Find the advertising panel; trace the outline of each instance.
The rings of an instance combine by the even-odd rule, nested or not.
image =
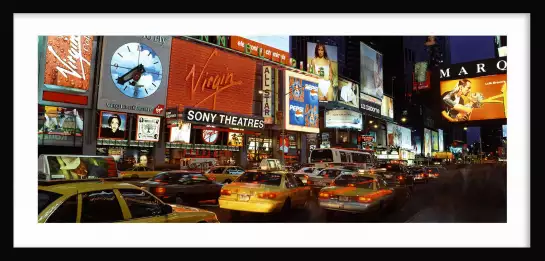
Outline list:
[[[319,101],[323,102],[332,101],[336,101],[339,94],[337,90],[339,85],[338,82],[338,70],[337,47],[323,44],[324,43],[317,43],[307,42],[307,64],[310,72],[319,75],[320,77],[318,92]]]
[[[229,132],[227,145],[230,146],[241,147],[243,146],[244,134],[245,133],[239,132]],[[233,129],[236,130],[244,130],[242,129]]]
[[[181,126],[172,126],[171,129],[169,142],[177,142],[186,143],[186,144],[190,143],[191,127],[191,123],[182,123]]]
[[[360,92],[359,88],[359,84],[356,83],[345,79],[339,79],[339,91],[337,96],[338,98],[338,102],[357,108],[360,104],[359,100]]]
[[[400,126],[395,124],[389,123],[387,123],[387,127],[388,145],[391,146],[403,148],[409,150],[413,149],[412,148],[411,135],[412,134],[411,129]]]
[[[431,131],[431,130],[424,128],[424,156],[427,157],[431,157],[432,150]]]
[[[262,115],[264,119],[265,124],[273,124],[273,117],[274,109],[272,101],[272,96],[274,92],[272,85],[272,66],[263,66],[263,72],[262,77],[263,81],[262,86],[263,94],[262,111]]]
[[[422,153],[422,141],[420,136],[415,136],[415,145],[416,155],[421,155]]]
[[[383,96],[382,100],[381,109],[381,115],[392,119],[394,118],[394,114],[393,99],[387,96]]]
[[[295,131],[315,133],[319,133],[318,94],[318,79],[317,79],[290,71],[285,71],[285,96],[288,97],[284,109],[289,113],[285,113],[285,129]]]
[[[417,62],[419,63],[415,63],[414,67],[413,78],[413,90],[416,91],[430,88],[431,84],[430,85],[431,77],[431,73],[428,69],[428,62]]]
[[[66,156],[50,156],[46,158],[48,163],[50,176],[51,180],[68,180],[91,179],[114,177],[119,176],[115,170],[115,162],[113,158],[109,157],[88,157],[70,156]]]
[[[102,64],[97,109],[149,115],[164,116],[169,72],[171,44],[172,38],[168,36],[105,36],[103,42]]]
[[[105,111],[100,111],[100,126],[99,130],[98,137],[104,139],[121,139],[121,140],[125,139],[126,135],[125,136],[126,131],[127,115],[126,113],[121,113]]]
[[[285,52],[289,55],[290,49],[290,36],[288,35],[274,35],[272,36],[239,36],[259,43],[260,43],[264,45],[272,47]],[[288,55],[288,59],[289,61],[289,57]]]
[[[363,129],[363,121],[361,113],[349,110],[328,110],[325,114],[325,128],[351,128],[360,130]]]
[[[369,95],[362,93],[360,93],[360,109],[364,110],[365,112],[374,117],[379,117],[381,114],[382,101],[379,99]]]
[[[290,60],[289,47],[289,37],[288,40],[288,50],[282,50],[258,41],[253,40],[238,36],[230,36],[230,48],[248,54],[276,62],[286,65],[288,65]]]
[[[439,147],[439,151],[442,152],[444,151],[444,146],[443,131],[442,129],[438,129],[438,133]]]
[[[451,122],[457,122],[496,119],[502,119],[507,118],[507,74],[499,74],[474,78],[470,78],[459,80],[453,80],[441,81],[440,86],[441,97],[443,104],[443,110],[441,113],[443,117]]]
[[[383,95],[383,59],[382,54],[376,51],[362,42],[360,42],[360,82],[362,91],[366,94],[382,99]]]
[[[481,60],[465,63],[452,64],[448,65],[444,65],[439,68],[439,75],[440,81],[445,81],[450,80],[470,78],[475,78],[483,76],[502,74],[507,74],[507,57],[500,57],[498,58]]]
[[[502,133],[504,138],[507,137],[507,125],[502,125]]]
[[[254,116],[250,116],[235,114],[229,114],[221,112],[193,108],[189,107],[185,107],[183,117],[183,121],[205,124],[210,124],[213,126],[220,126],[240,128],[248,129],[263,129],[265,125],[262,117]]]
[[[48,106],[43,106],[43,119],[41,115],[40,116],[41,120],[45,123],[41,126],[39,126],[38,134],[69,136],[76,136],[81,137],[83,134],[83,116],[84,114],[83,109],[77,109],[60,107]]]
[[[90,100],[90,96],[93,92],[93,86],[91,77],[94,72],[94,67],[96,47],[96,39],[92,36],[70,35],[63,35],[61,36],[39,36],[39,104],[48,105],[67,106],[81,108],[90,108],[92,104]]]
[[[159,117],[148,116],[138,115],[137,118],[137,133],[136,140],[141,141],[159,141],[160,125],[161,118]]]
[[[217,48],[195,43],[188,40],[172,39],[172,51],[170,67],[170,76],[168,88],[167,107],[191,107],[238,114],[253,115],[253,96],[256,74],[256,60]]]
[[[439,149],[439,145],[438,132],[434,131],[431,132],[432,136],[432,151],[438,151]]]

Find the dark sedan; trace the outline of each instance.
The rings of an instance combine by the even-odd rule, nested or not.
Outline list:
[[[159,198],[166,202],[172,202],[177,204],[190,205],[196,205],[200,201],[213,200],[216,204],[220,194],[222,184],[212,181],[201,173],[193,171],[168,171],[166,172],[161,172],[154,177],[146,181],[139,183],[140,188],[147,190]]]
[[[381,169],[376,171],[376,175],[380,177],[391,186],[408,187],[412,190],[414,186],[414,178],[412,174],[402,165],[396,164],[385,164]]]

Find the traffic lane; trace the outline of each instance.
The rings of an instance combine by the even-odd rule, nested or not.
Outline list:
[[[400,200],[391,208],[387,208],[377,215],[375,213],[361,214],[356,214],[340,212],[328,216],[327,212],[319,206],[317,198],[313,197],[307,209],[295,209],[286,215],[276,214],[241,213],[239,218],[232,220],[229,210],[221,209],[218,205],[208,204],[202,205],[199,207],[215,212],[220,222],[247,223],[264,223],[279,222],[302,223],[342,223],[365,222],[375,222],[398,223],[405,222],[419,211],[427,207],[433,198],[434,187],[439,184],[440,179],[431,181],[427,184],[417,184],[411,194],[411,197],[406,201]]]
[[[436,195],[430,205],[420,211],[407,222],[435,223],[442,222],[452,222],[463,223],[467,222],[476,223],[501,223],[506,222],[507,218],[506,195],[506,176],[507,172],[505,166],[485,164],[487,165],[470,165],[452,171],[436,189]]]

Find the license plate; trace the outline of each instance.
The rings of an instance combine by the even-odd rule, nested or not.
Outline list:
[[[239,195],[238,198],[239,201],[249,201],[250,196],[248,195]]]
[[[348,197],[344,196],[339,196],[339,201],[348,201],[349,200]]]

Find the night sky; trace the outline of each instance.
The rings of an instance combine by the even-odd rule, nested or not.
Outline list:
[[[467,130],[467,144],[470,145],[474,143],[475,142],[479,142],[480,130],[481,132],[480,127],[468,127]]]

